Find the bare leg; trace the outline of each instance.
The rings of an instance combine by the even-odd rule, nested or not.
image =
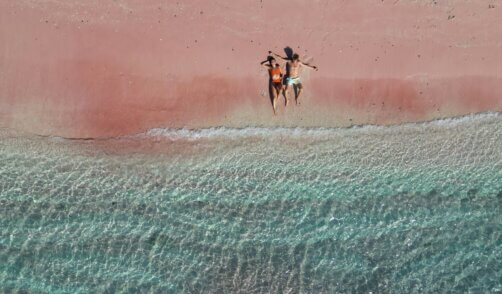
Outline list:
[[[285,89],[284,86],[282,87],[280,93],[281,91],[283,95],[285,100],[285,106],[287,106],[289,102],[289,100],[286,95],[285,93]]]
[[[298,87],[296,95],[296,103],[298,106],[299,102],[299,99],[302,92],[302,88]]]
[[[276,99],[279,100],[281,93],[281,89],[275,89]]]
[[[285,105],[287,106],[289,102],[288,96],[287,98],[289,88],[287,84],[283,89],[283,94],[285,101]]]
[[[275,116],[276,113],[276,103],[278,99],[278,94],[277,96],[276,92],[274,88],[273,95],[273,101],[272,99],[273,106],[273,110]]]

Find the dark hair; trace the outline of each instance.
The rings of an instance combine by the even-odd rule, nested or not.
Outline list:
[[[277,67],[281,66],[277,63],[274,65]]]
[[[267,59],[269,62],[275,61],[275,58],[272,56],[268,56]]]
[[[293,53],[292,59],[294,60],[298,60],[299,58],[299,56],[296,52],[294,55]]]

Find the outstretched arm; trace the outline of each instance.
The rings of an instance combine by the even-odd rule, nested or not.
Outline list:
[[[309,65],[311,64],[301,62],[302,65],[309,67],[317,71],[318,70],[317,66]]]
[[[267,60],[263,61],[259,64],[265,67],[272,67],[268,64],[265,64],[269,61]]]
[[[287,61],[290,60],[286,57],[284,57],[271,51],[269,51],[269,54]]]

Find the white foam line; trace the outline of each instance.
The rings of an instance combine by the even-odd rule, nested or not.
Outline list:
[[[290,138],[321,137],[331,137],[349,134],[347,132],[365,133],[379,131],[390,131],[411,129],[429,127],[454,127],[464,124],[470,124],[474,122],[483,122],[489,120],[498,119],[502,118],[502,113],[498,112],[485,112],[487,113],[471,114],[460,117],[448,118],[440,119],[426,122],[414,123],[407,123],[396,125],[387,126],[373,125],[359,125],[346,128],[304,128],[298,127],[294,128],[282,127],[273,127],[269,128],[263,127],[250,127],[240,128],[216,127],[200,129],[177,128],[154,128],[149,130],[144,133],[123,137],[124,138],[165,138],[171,140],[193,140],[219,138],[234,139],[250,138],[254,137],[271,138],[281,138],[285,137]]]

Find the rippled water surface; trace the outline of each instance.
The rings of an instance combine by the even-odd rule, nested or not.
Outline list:
[[[153,130],[141,135],[118,139],[84,141],[17,135],[6,130],[0,132],[0,291],[78,293],[136,291],[174,293],[228,293],[441,292],[502,292],[502,114],[492,113],[450,120],[388,127],[359,127],[347,129],[259,129]]]

